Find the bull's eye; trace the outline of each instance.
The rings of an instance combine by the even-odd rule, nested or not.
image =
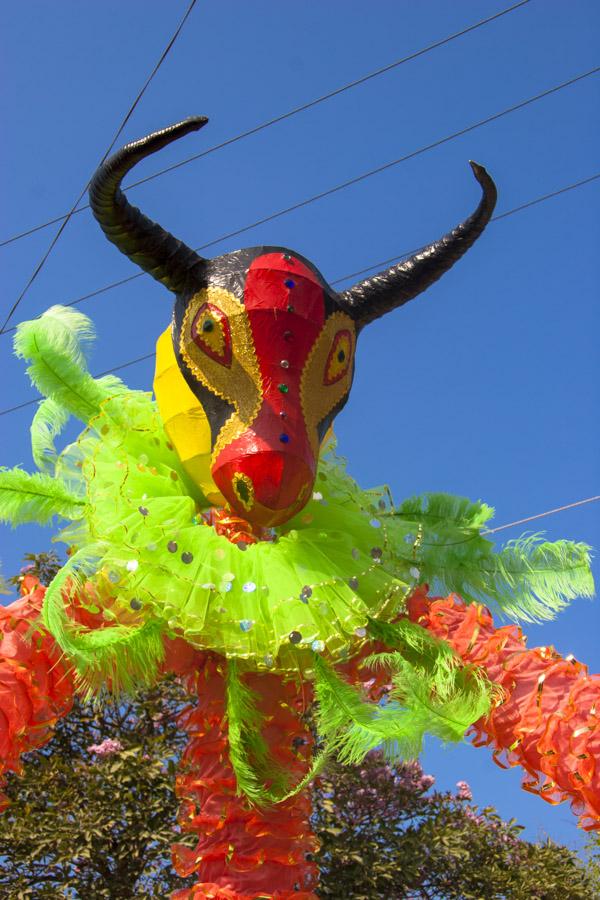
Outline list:
[[[227,367],[231,365],[232,354],[231,347],[231,335],[227,316],[215,305],[205,302],[197,311],[191,326],[191,335],[194,342],[207,356]]]
[[[345,329],[340,331],[335,335],[326,363],[323,381],[324,385],[331,385],[335,383],[345,376],[350,365],[352,349],[352,337],[349,330]]]

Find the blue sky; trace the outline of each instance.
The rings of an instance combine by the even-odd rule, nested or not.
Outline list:
[[[340,449],[362,486],[388,482],[396,498],[428,490],[450,491],[495,505],[498,525],[598,493],[598,207],[600,180],[490,225],[471,253],[425,295],[368,328],[360,339],[352,398],[336,423]],[[600,6],[592,0],[533,0],[507,16],[297,116],[131,191],[130,199],[192,246],[198,246],[479,121],[599,65]],[[510,5],[489,1],[330,0],[326,3],[199,1],[175,47],[135,111],[122,142],[196,113],[210,116],[209,126],[139,167],[140,176],[150,174],[432,43]],[[3,204],[0,240],[67,211],[91,174],[185,9],[184,4],[143,0],[49,3],[33,0],[0,8],[5,92],[0,101],[6,137],[0,150]],[[435,239],[469,213],[479,198],[467,159],[483,162],[498,182],[500,213],[598,172],[598,74],[374,177],[211,248],[211,254],[262,243],[288,246],[312,259],[330,281]],[[499,771],[486,749],[442,748],[430,740],[423,763],[443,787],[467,778],[480,805],[490,803],[527,826],[528,836],[547,834],[574,846],[582,842],[567,806],[552,808],[519,789],[520,773]],[[74,217],[19,309],[15,323],[132,274],[137,270],[105,240],[88,211]],[[171,316],[169,293],[146,276],[81,304],[99,331],[90,367],[97,373],[149,352]],[[527,628],[530,645],[551,644],[600,670],[598,603],[577,601],[552,624]],[[0,318],[6,314],[50,241],[55,225],[1,248]],[[600,547],[598,504],[552,516],[541,523],[549,538],[569,537]],[[31,407],[0,418],[0,463],[32,466],[28,440]],[[23,552],[47,549],[52,531],[30,527],[0,530],[0,557],[5,575],[18,570]],[[4,334],[0,338],[0,410],[35,396]],[[121,374],[133,388],[151,386],[152,362],[131,366]]]

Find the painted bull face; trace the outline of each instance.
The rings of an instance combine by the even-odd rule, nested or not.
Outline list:
[[[232,509],[255,524],[270,526],[285,522],[299,511],[311,497],[320,443],[332,420],[347,399],[353,377],[356,330],[354,320],[337,306],[336,297],[313,266],[300,256],[283,248],[255,248],[210,261],[207,284],[186,301],[178,300],[175,305],[174,348],[183,375],[207,415],[212,435],[212,478]],[[233,256],[240,267],[231,274]]]
[[[320,443],[333,419],[346,402],[352,382],[357,334],[366,324],[417,295],[449,269],[481,234],[493,211],[496,195],[494,184],[481,166],[471,164],[484,193],[476,212],[446,236],[409,259],[340,293],[333,290],[311,262],[286,248],[264,247],[241,250],[207,261],[130,205],[119,189],[122,178],[136,162],[179,137],[206,124],[207,120],[198,116],[125,146],[97,171],[90,189],[90,205],[108,238],[129,257],[176,293],[173,323],[173,350],[181,375],[201,407],[210,427],[210,462],[213,481],[231,509],[256,527],[283,524],[305,506],[313,489]],[[160,408],[162,399],[155,383]],[[195,427],[190,415],[189,428]]]

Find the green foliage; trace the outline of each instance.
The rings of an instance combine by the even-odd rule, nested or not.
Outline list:
[[[175,680],[166,680],[158,687],[139,694],[137,698],[104,704],[101,709],[77,701],[70,716],[58,722],[53,740],[43,749],[26,755],[24,777],[9,776],[7,791],[12,803],[0,817],[0,897],[52,900],[63,898],[125,900],[167,898],[170,891],[192,882],[177,878],[170,864],[170,842],[186,842],[176,823],[177,800],[174,793],[175,769],[187,737],[176,728],[175,718],[187,699]]]
[[[587,870],[575,853],[550,841],[531,843],[520,838],[520,827],[513,821],[504,823],[491,807],[481,810],[469,803],[470,791],[453,793],[429,790],[433,779],[423,774],[418,764],[388,767],[380,754],[371,754],[359,770],[332,766],[314,792],[315,826],[322,846],[317,858],[321,873],[319,897],[358,900],[543,900],[596,900],[600,897],[600,878]]]
[[[60,560],[58,554],[53,551],[38,553],[28,553],[24,555],[25,566],[22,569],[20,574],[9,579],[9,583],[15,586],[19,587],[25,575],[30,575],[36,577],[42,585],[48,586],[63,564]]]

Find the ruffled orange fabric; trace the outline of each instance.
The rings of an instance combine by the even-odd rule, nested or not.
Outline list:
[[[178,820],[184,831],[199,835],[193,849],[177,843],[171,849],[176,872],[185,877],[195,873],[201,874],[201,880],[192,888],[175,892],[172,900],[201,900],[240,900],[259,896],[268,900],[317,900],[314,891],[318,876],[316,865],[308,856],[316,851],[317,843],[309,823],[311,807],[309,794],[305,792],[285,802],[266,809],[251,808],[243,797],[236,795],[236,780],[228,755],[223,660],[212,654],[206,654],[199,668],[196,664],[187,677],[188,689],[199,695],[199,702],[182,713],[179,724],[189,732],[190,740],[184,753],[176,787],[182,800]],[[294,681],[283,682],[277,675],[247,675],[247,683],[259,698],[258,704],[265,721],[264,736],[276,761],[295,773],[300,781],[307,768],[312,738],[300,718],[310,699]]]
[[[6,771],[22,772],[20,755],[43,745],[50,739],[55,721],[70,710],[73,702],[73,679],[53,638],[37,625],[45,591],[34,576],[25,576],[21,583],[21,598],[6,606],[0,606],[0,786],[2,776]],[[6,798],[0,794],[0,811],[8,804]]]
[[[409,616],[437,636],[449,642],[463,659],[482,668],[489,679],[501,688],[501,698],[488,716],[478,721],[471,729],[475,746],[493,746],[494,759],[501,767],[520,766],[526,770],[522,788],[553,804],[569,801],[584,830],[600,829],[600,675],[590,675],[586,666],[570,656],[563,659],[552,647],[527,648],[521,629],[516,624],[495,628],[490,611],[481,605],[467,605],[457,596],[428,599],[424,591],[419,591],[409,600]]]

